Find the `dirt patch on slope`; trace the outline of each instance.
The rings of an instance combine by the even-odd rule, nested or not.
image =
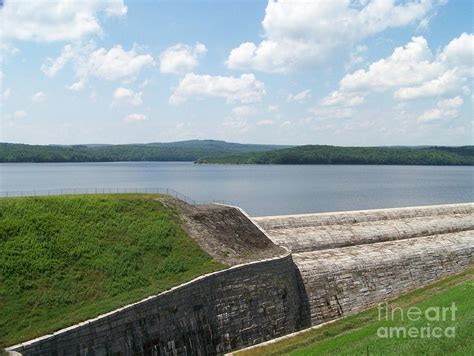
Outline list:
[[[199,245],[205,251],[218,261],[230,265],[234,265],[280,256],[285,254],[286,250],[277,246],[244,214],[238,209],[232,207],[214,204],[202,205],[191,205],[179,200],[173,199],[165,199],[163,203],[175,205],[178,209],[185,229],[191,238],[193,238]]]

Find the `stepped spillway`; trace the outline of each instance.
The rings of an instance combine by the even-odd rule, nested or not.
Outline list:
[[[457,204],[452,205],[406,208],[386,209],[362,211],[293,215],[253,218],[255,222],[263,228],[270,238],[276,245],[283,246],[295,253],[387,241],[473,230],[474,228],[474,204]]]
[[[300,319],[303,328],[314,325],[362,310],[414,288],[418,288],[445,276],[462,271],[473,263],[474,241],[474,204],[456,204],[452,205],[314,214],[308,214],[254,218],[255,222],[262,228],[276,245],[283,246],[291,251],[296,268],[300,295]]]

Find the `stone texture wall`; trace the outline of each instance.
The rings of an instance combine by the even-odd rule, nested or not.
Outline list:
[[[296,267],[300,296],[300,317],[303,328],[315,325],[368,308],[379,302],[395,297],[409,290],[423,286],[445,276],[464,270],[473,264],[474,238],[474,204],[453,204],[436,206],[314,214],[308,214],[254,218],[255,222],[264,229],[274,243],[291,250]]]
[[[412,238],[416,237],[472,230],[474,229],[474,220],[472,214],[453,214],[447,215],[416,217],[405,217],[400,219],[356,222],[344,224],[337,224],[318,226],[310,226],[276,229],[267,231],[274,243],[289,249],[294,253],[328,249],[379,242]]]
[[[263,228],[275,244],[285,247],[293,252],[304,252],[394,240],[471,230],[474,230],[474,204],[454,204],[453,205],[424,207],[387,209],[347,212],[294,215],[254,218],[255,222]]]
[[[190,355],[208,355],[219,354],[252,345],[296,331],[300,328],[299,313],[299,300],[294,265],[290,254],[284,257],[235,267],[205,276],[161,294],[130,306],[56,333],[12,348],[26,355],[138,355],[142,354],[163,355],[185,354]]]
[[[409,218],[430,216],[434,219],[441,215],[469,214],[473,214],[474,207],[474,203],[465,203],[461,204],[453,204],[426,206],[399,208],[381,209],[350,211],[323,213],[316,213],[288,215],[256,217],[252,219],[267,232],[277,229],[284,228],[304,227],[307,226],[313,227],[317,226],[349,224],[361,222],[395,220]]]
[[[473,263],[474,239],[472,231],[456,233],[363,245],[293,254],[293,258],[299,272],[298,280],[301,292],[301,321],[304,328],[369,308],[377,303],[397,296],[409,290],[421,287],[448,275],[463,271]]]

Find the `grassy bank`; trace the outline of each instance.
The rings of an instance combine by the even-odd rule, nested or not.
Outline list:
[[[388,320],[379,320],[379,310],[375,308],[337,321],[278,342],[250,350],[237,353],[238,356],[251,355],[279,355],[283,354],[296,355],[448,355],[474,355],[474,298],[474,268],[459,275],[453,276],[426,287],[407,294],[389,303],[389,307],[401,307],[404,311],[403,322],[401,312],[395,312],[393,320],[390,312]],[[376,335],[380,327],[380,336],[384,334],[390,327],[420,330],[428,325],[432,328],[439,327],[444,331],[449,327],[455,327],[455,333],[453,338],[444,336],[437,338],[430,333],[431,337],[411,337],[404,338],[402,333],[398,334],[394,331],[391,337],[383,338]],[[456,303],[455,321],[451,320],[452,313],[447,311],[445,321],[432,321],[427,319],[425,313],[429,307],[451,307],[452,303]],[[416,307],[423,312],[419,320],[409,321],[406,311],[411,307]],[[430,312],[429,318],[436,316]]]
[[[0,347],[17,343],[51,332],[154,294],[208,272],[224,268],[221,264],[216,263],[189,238],[180,226],[179,217],[174,209],[164,206],[157,195],[133,194],[123,195],[108,195],[14,198],[0,199]]]

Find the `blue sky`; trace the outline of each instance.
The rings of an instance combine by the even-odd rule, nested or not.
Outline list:
[[[455,145],[472,144],[473,68],[474,43],[473,28],[473,2],[468,0],[406,0],[310,1],[288,0],[272,1],[145,1],[98,0],[80,1],[7,1],[0,10],[1,37],[1,86],[0,91],[1,141],[41,144],[120,143],[171,141],[190,139],[219,139],[238,142],[294,144],[375,145]]]

